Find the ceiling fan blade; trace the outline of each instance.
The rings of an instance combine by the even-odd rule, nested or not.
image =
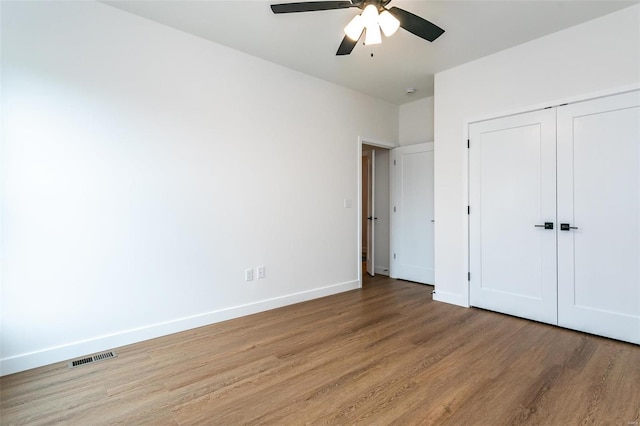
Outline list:
[[[345,36],[342,41],[336,53],[337,56],[348,55],[350,54],[358,42],[358,40],[355,41],[353,40],[347,36]]]
[[[312,1],[310,2],[301,2],[278,4],[271,5],[271,8],[274,14],[289,13],[302,12],[328,10],[341,9],[353,7],[357,7],[360,2],[342,1]]]
[[[445,32],[443,29],[432,23],[418,16],[397,7],[392,7],[388,11],[399,20],[401,27],[417,36],[429,41],[432,42]]]

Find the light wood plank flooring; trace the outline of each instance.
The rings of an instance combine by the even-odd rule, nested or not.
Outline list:
[[[1,424],[138,425],[335,424],[396,425],[497,425],[520,424],[564,425],[592,424],[637,425],[640,420],[640,347],[477,309],[466,309],[431,301],[431,287],[379,277],[370,281],[365,288],[116,349],[118,358],[73,369],[62,363],[0,378]]]

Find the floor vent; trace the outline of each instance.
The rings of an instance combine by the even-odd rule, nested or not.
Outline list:
[[[109,351],[102,353],[96,355],[75,360],[69,362],[69,368],[73,368],[92,363],[117,357],[115,351]]]

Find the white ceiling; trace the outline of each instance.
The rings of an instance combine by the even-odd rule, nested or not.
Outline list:
[[[287,3],[287,0],[102,0],[107,4],[152,20],[331,82],[368,94],[395,104],[401,104],[433,95],[433,73],[453,67],[638,3],[640,0],[623,1],[613,0],[588,1],[576,0],[512,0],[508,1],[464,0],[425,1],[407,0],[394,0],[389,6],[397,6],[420,16],[443,28],[446,32],[432,44],[401,29],[390,38],[384,38],[381,45],[371,46],[357,45],[351,55],[336,57],[335,53],[343,36],[342,29],[359,10],[355,8],[326,11],[274,15],[269,8],[270,3]],[[405,91],[409,86],[418,90],[414,95],[407,95]]]

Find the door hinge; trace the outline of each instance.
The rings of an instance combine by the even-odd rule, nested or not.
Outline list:
[[[467,142],[467,147],[469,150],[470,146],[470,139],[468,139]]]
[[[470,206],[468,206],[467,210],[467,214],[470,215]]]
[[[396,165],[396,161],[394,158],[393,165],[395,166]]]
[[[469,271],[468,274],[468,281],[470,281],[471,275]]]
[[[393,208],[394,214],[396,211],[396,206],[394,206]]]
[[[394,259],[396,259],[396,253],[394,253],[393,256]]]

